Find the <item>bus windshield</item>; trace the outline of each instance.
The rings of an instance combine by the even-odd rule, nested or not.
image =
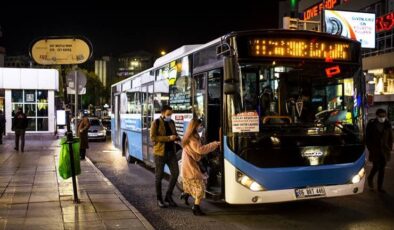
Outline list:
[[[233,102],[229,112],[232,116],[228,123],[228,127],[230,127],[229,138],[230,147],[246,159],[251,157],[253,150],[260,149],[275,151],[287,151],[295,155],[295,151],[301,154],[303,148],[314,146],[332,146],[326,148],[334,148],[334,146],[345,146],[358,145],[361,149],[363,120],[362,97],[363,88],[362,87],[360,66],[347,64],[320,63],[304,61],[297,63],[278,63],[240,64],[238,82],[236,86],[236,93],[233,97]],[[311,162],[297,162],[293,161],[286,163],[282,159],[271,165],[267,160],[260,162],[264,166],[280,166],[307,165]],[[252,117],[248,127],[243,130],[239,128],[239,115]],[[342,162],[353,161],[356,156],[343,160]],[[339,162],[337,157],[331,162],[327,159],[325,163]],[[337,153],[345,150],[337,150]]]

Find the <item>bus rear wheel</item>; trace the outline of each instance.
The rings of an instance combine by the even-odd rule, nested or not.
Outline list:
[[[123,153],[125,156],[126,161],[129,163],[134,163],[135,161],[134,157],[131,156],[129,150],[129,146],[127,138],[125,138],[124,143],[124,153]]]

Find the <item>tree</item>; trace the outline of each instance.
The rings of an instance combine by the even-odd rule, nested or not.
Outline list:
[[[83,70],[87,78],[86,90],[86,94],[82,96],[82,106],[83,108],[87,108],[89,104],[91,104],[97,106],[102,105],[104,100],[106,96],[106,91],[102,83],[97,75],[93,72],[88,72],[87,70]]]

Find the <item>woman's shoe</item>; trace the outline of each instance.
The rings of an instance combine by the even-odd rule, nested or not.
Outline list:
[[[192,210],[194,215],[198,216],[202,216],[207,215],[203,212],[202,212],[199,205],[193,205]]]
[[[182,193],[180,197],[181,201],[183,198],[186,205],[189,205],[188,198],[189,200],[190,194],[186,193]]]

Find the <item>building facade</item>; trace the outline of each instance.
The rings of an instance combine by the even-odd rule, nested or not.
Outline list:
[[[57,70],[51,69],[38,69],[16,68],[0,68],[0,102],[1,100],[1,91],[3,94],[2,104],[6,119],[6,135],[13,134],[12,125],[13,118],[18,108],[22,108],[28,119],[28,127],[26,131],[27,135],[39,133],[40,134],[54,134],[56,125],[55,122],[55,91],[58,91],[59,83],[59,75]]]
[[[117,69],[117,60],[113,57],[108,56],[104,56],[100,59],[95,60],[94,65],[94,71],[97,76],[98,76],[104,87],[109,87],[112,83],[115,77],[116,77]]]
[[[125,79],[153,66],[153,61],[154,57],[150,53],[143,51],[137,51],[139,52],[134,52],[128,53],[121,55],[118,59],[118,63],[119,63],[117,71],[118,80],[121,80]]]

